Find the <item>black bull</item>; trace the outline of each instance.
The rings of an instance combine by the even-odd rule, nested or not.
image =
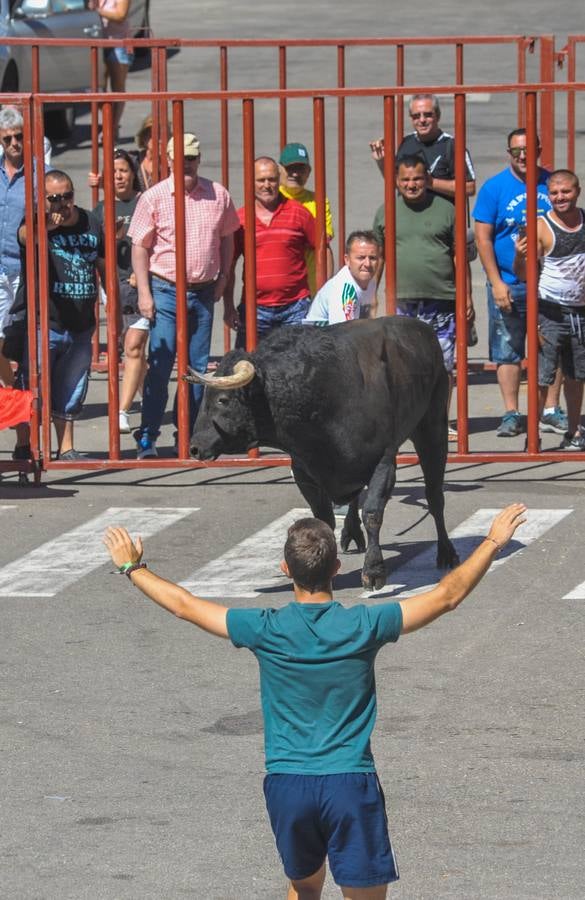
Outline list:
[[[261,445],[277,448],[290,453],[295,480],[314,515],[334,527],[333,503],[350,503],[340,542],[344,551],[354,539],[360,552],[366,551],[361,580],[367,589],[380,589],[387,579],[378,539],[385,508],[396,481],[396,453],[407,437],[412,439],[423,470],[428,507],[435,521],[438,541],[437,566],[450,567],[459,561],[445,529],[443,483],[448,444],[447,427],[448,379],[438,341],[429,326],[416,320],[399,317],[387,317],[374,320],[359,320],[323,328],[293,326],[274,331],[252,354],[234,350],[226,354],[213,377],[192,372],[184,378],[208,385],[191,439],[191,454],[201,460],[216,459],[220,454],[241,452]],[[360,525],[358,499],[364,486],[368,486],[361,516],[368,537],[367,548]]]

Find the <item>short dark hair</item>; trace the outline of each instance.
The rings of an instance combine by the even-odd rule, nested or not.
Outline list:
[[[74,188],[73,182],[71,178],[67,173],[62,170],[55,169],[51,169],[45,172],[45,185],[49,180],[62,181],[66,181],[70,184],[72,189]]]
[[[396,159],[395,164],[395,172],[397,175],[401,165],[407,168],[414,168],[422,165],[426,174],[428,172],[428,168],[426,160],[421,154],[407,154]]]
[[[381,247],[380,241],[374,231],[370,230],[354,230],[349,235],[346,241],[345,248],[345,253],[348,254],[352,246],[355,242],[374,244],[381,250]]]
[[[507,139],[507,146],[509,147],[512,138],[516,136],[526,136],[526,128],[516,128],[509,133]]]
[[[564,168],[560,168],[562,169],[557,169],[550,173],[547,179],[547,187],[551,181],[562,179],[571,179],[576,186],[580,187],[579,179],[575,172],[571,170]]]
[[[304,518],[296,521],[289,529],[284,549],[284,557],[294,582],[300,588],[312,594],[330,589],[337,558],[337,545],[333,530],[324,522],[315,518]]]

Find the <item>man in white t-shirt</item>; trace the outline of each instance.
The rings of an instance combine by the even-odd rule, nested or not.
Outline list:
[[[325,283],[315,296],[304,322],[308,324],[330,325],[358,318],[367,318],[374,315],[376,302],[376,276],[381,256],[381,247],[373,231],[353,231],[347,239],[344,259],[345,265],[340,271]]]

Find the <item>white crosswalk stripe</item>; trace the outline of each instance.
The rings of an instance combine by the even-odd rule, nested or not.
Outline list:
[[[290,511],[253,535],[247,538],[221,556],[193,573],[181,584],[189,591],[207,598],[253,598],[264,592],[291,583],[280,573],[279,566],[282,556],[287,530],[293,522],[302,517],[311,515],[310,509],[290,509]]]
[[[376,592],[365,592],[363,597],[374,597],[378,599],[388,596],[395,598],[411,596],[429,589],[438,582],[440,575],[436,567],[436,544],[434,543],[408,562],[391,573],[392,582]],[[527,512],[527,520],[518,531],[512,540],[492,564],[491,571],[501,566],[531,543],[572,513],[573,509],[538,509],[530,508]],[[461,560],[465,559],[486,534],[493,518],[500,510],[484,508],[477,511],[452,531],[450,537]]]
[[[0,596],[27,596],[52,597],[91,571],[105,564],[110,558],[103,542],[103,534],[109,525],[124,525],[133,536],[139,534],[144,538],[151,536],[197,511],[200,508],[129,508],[113,507],[80,526],[64,533],[0,569]]]

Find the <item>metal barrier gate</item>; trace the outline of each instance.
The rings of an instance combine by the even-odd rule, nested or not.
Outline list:
[[[43,113],[45,105],[56,101],[92,105],[92,168],[98,155],[97,135],[98,109],[103,121],[104,193],[107,277],[106,294],[115,295],[116,261],[113,173],[113,103],[147,100],[156,112],[154,128],[157,149],[168,135],[167,110],[172,108],[172,130],[175,136],[184,132],[183,107],[187,101],[213,101],[220,105],[222,141],[226,141],[229,105],[239,104],[242,116],[242,142],[244,166],[244,202],[249,208],[254,202],[253,181],[255,102],[268,99],[280,103],[281,141],[286,140],[286,108],[298,99],[312,102],[318,235],[317,260],[318,284],[325,280],[325,201],[326,179],[325,146],[325,103],[336,103],[341,125],[340,142],[345,134],[345,101],[349,98],[376,98],[383,104],[386,147],[385,165],[386,241],[386,283],[389,312],[393,311],[396,275],[394,237],[395,197],[393,187],[394,150],[400,133],[404,98],[411,94],[427,92],[454,98],[455,114],[456,204],[456,256],[466,258],[465,189],[466,100],[475,93],[516,94],[520,121],[527,129],[528,161],[527,191],[528,225],[528,422],[527,445],[525,452],[480,452],[469,450],[467,355],[465,316],[465,267],[459,266],[456,273],[458,436],[457,451],[449,455],[450,462],[514,462],[526,460],[559,461],[559,454],[538,451],[536,190],[537,178],[537,121],[539,110],[542,133],[555,133],[551,125],[556,94],[584,91],[585,83],[557,84],[550,82],[432,86],[423,85],[353,88],[341,86],[316,91],[286,88],[259,90],[229,90],[175,93],[158,89],[147,93],[59,95],[41,94],[5,95],[4,102],[22,105],[25,122],[26,232],[37,237],[38,257],[29,252],[27,262],[27,284],[38,282],[38,297],[47,294],[47,238],[45,229],[35,226],[34,207],[44,208],[43,151]],[[48,361],[48,312],[45,304],[40,304],[40,343],[34,327],[29,332],[30,386],[36,398],[31,435],[32,463],[2,463],[1,469],[33,470],[38,480],[41,469],[178,468],[209,466],[288,465],[288,457],[280,454],[219,459],[215,464],[199,463],[189,458],[188,409],[187,384],[178,382],[178,459],[157,458],[142,460],[121,458],[118,425],[118,323],[112,303],[107,310],[108,431],[108,453],[105,459],[71,462],[51,459],[50,380]],[[185,235],[182,196],[176,193],[177,251],[177,297],[178,373],[187,368],[186,323]],[[182,42],[124,41],[153,47],[153,80],[159,83],[167,78],[162,56],[168,46],[177,46]],[[251,321],[255,322],[255,289],[253,266],[246,267],[246,295],[254,299],[248,306]],[[463,39],[431,39],[454,44],[459,78],[463,77]],[[178,141],[173,170],[175,179],[183,180],[183,148]],[[541,71],[554,62],[554,41],[546,38]],[[516,45],[519,61],[534,44],[525,38],[509,38]],[[28,291],[29,322],[35,321],[37,304],[36,291]],[[254,232],[247,228],[245,254],[249,260],[254,258]],[[99,46],[112,43],[91,41],[90,50],[96,60]],[[226,42],[221,42],[220,55],[227,73]],[[397,49],[409,42],[379,39]],[[412,453],[399,456],[400,463],[416,462]],[[166,175],[166,161],[158,157],[160,176]],[[255,347],[255,334],[248,329],[249,350]],[[583,461],[585,454],[571,452],[571,461]],[[332,41],[342,59],[344,42]],[[548,145],[551,163],[555,145]],[[338,80],[342,80],[343,66],[338,69]],[[256,45],[263,42],[232,42]],[[183,42],[194,46],[203,42]]]

